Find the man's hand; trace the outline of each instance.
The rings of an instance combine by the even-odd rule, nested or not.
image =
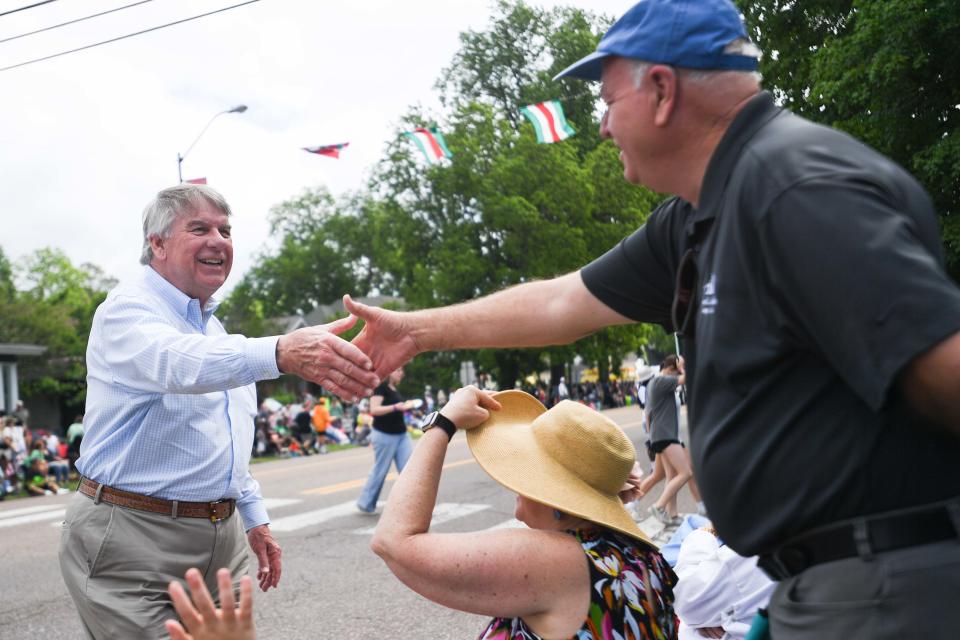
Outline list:
[[[339,396],[344,400],[353,402],[356,398],[370,395],[379,382],[379,378],[372,372],[373,365],[369,357],[354,345],[337,336],[348,330],[357,322],[354,315],[328,324],[303,328],[281,337],[277,344],[277,365],[283,373],[291,373],[320,385]]]
[[[247,534],[249,544],[258,561],[258,568],[257,577],[261,590],[265,592],[271,587],[277,588],[281,575],[281,548],[270,532],[268,525],[260,525],[249,530]]]
[[[351,314],[364,321],[364,326],[360,333],[353,339],[352,343],[373,360],[374,372],[383,379],[391,372],[397,369],[423,350],[416,342],[406,319],[406,314],[369,306],[353,301],[349,295],[344,295],[343,300],[344,306]]]
[[[239,608],[235,607],[230,571],[222,567],[217,573],[221,610],[216,608],[199,571],[192,567],[185,575],[194,602],[178,582],[171,582],[168,588],[174,607],[182,622],[167,619],[165,626],[172,640],[253,640],[255,636],[252,615],[252,581],[248,575],[240,578],[240,601]]]
[[[501,404],[493,398],[491,393],[483,391],[471,384],[456,391],[451,397],[448,403],[439,412],[449,419],[460,429],[468,429],[478,426],[488,419],[490,410],[501,410]]]

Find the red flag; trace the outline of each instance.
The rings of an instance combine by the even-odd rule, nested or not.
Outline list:
[[[321,146],[302,148],[311,153],[334,158],[339,158],[340,151],[348,146],[350,143],[341,143],[339,144],[325,145]]]
[[[202,185],[207,185],[207,179],[205,177],[201,178],[189,179],[185,181],[186,183]]]

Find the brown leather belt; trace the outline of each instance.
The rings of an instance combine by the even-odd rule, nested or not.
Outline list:
[[[82,478],[79,487],[79,492],[94,499],[95,502],[104,502],[127,508],[148,512],[168,515],[172,517],[205,518],[215,522],[229,518],[235,512],[235,499],[226,499],[210,502],[193,502],[164,500],[113,488],[103,485],[87,478]]]

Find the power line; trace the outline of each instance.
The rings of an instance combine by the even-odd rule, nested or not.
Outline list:
[[[43,5],[51,3],[57,0],[44,0],[39,2],[26,6],[0,13],[0,17],[21,11],[37,7]]]
[[[25,66],[31,64],[51,59],[129,38],[147,33],[212,15],[260,1],[261,0],[247,0],[247,1],[202,14],[183,19],[114,38],[69,50],[0,68],[1,72]],[[56,0],[44,0],[48,3]]]
[[[73,24],[112,13],[118,11],[147,3],[154,0],[141,0],[137,2],[98,13],[43,28],[33,31],[10,37],[4,39],[0,39],[0,44],[21,38]]]

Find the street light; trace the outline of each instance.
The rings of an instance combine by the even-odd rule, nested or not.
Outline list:
[[[222,111],[214,115],[183,154],[178,153],[178,172],[179,182],[183,184],[182,173],[182,162],[216,118],[222,115],[232,113],[244,113],[249,108],[245,105],[239,105],[227,110]]]

